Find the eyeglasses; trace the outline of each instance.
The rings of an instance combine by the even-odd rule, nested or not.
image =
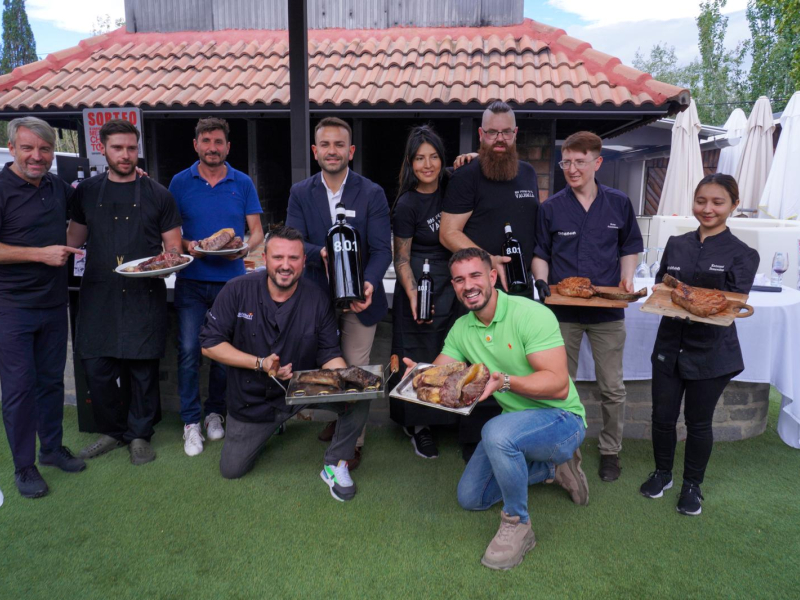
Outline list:
[[[504,130],[500,131],[489,129],[491,130],[484,130],[484,136],[488,139],[493,140],[500,136],[501,136],[505,139],[511,139],[515,134],[515,130],[509,129]]]
[[[589,160],[584,160],[580,159],[572,161],[571,160],[561,161],[557,165],[563,170],[569,170],[573,166],[582,171],[598,159],[596,158]]]

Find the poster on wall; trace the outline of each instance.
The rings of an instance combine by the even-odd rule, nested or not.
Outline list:
[[[92,108],[83,110],[83,119],[87,156],[92,166],[102,166],[104,171],[107,164],[105,158],[102,153],[100,139],[100,130],[103,124],[112,119],[121,119],[131,122],[138,130],[140,135],[139,140],[138,154],[139,158],[144,158],[143,143],[143,131],[141,113],[140,109],[131,107],[115,107],[111,108]]]

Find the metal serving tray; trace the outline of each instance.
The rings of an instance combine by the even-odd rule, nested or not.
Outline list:
[[[300,374],[318,370],[295,371],[293,374],[286,391],[286,405],[297,405],[356,401],[376,399],[384,396],[386,378],[385,378],[382,365],[366,365],[361,368],[381,378],[381,382],[378,388],[364,391],[349,391],[334,393],[327,392],[314,394],[308,392],[313,392],[315,388],[322,388],[325,386],[302,385],[307,389],[298,389],[298,378]]]
[[[417,404],[431,408],[466,416],[469,415],[478,403],[477,401],[469,406],[461,408],[452,408],[429,402],[418,399],[416,392],[413,387],[412,383],[413,379],[418,373],[434,366],[428,363],[417,363],[413,370],[406,375],[396,387],[391,391],[390,396],[397,399]]]

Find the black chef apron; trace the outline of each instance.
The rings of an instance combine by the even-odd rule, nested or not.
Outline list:
[[[76,348],[81,358],[113,357],[123,359],[158,359],[164,356],[167,327],[166,285],[163,279],[157,277],[133,278],[122,276],[114,271],[117,266],[130,261],[151,256],[153,252],[152,245],[147,243],[141,203],[141,179],[136,177],[133,203],[117,202],[115,198],[105,196],[108,174],[104,174],[95,210],[86,216],[91,235],[87,251],[86,269],[81,283]]]
[[[416,255],[412,252],[410,259],[410,266],[417,279],[422,275],[423,265],[426,258],[430,260],[430,274],[434,283],[434,292],[432,296],[432,304],[434,308],[433,323],[418,325],[412,316],[410,303],[405,291],[398,281],[395,290],[392,313],[393,324],[392,339],[392,353],[398,355],[402,364],[402,358],[407,357],[419,362],[432,362],[440,353],[446,337],[456,318],[454,307],[457,303],[448,266],[449,256],[436,257],[422,254]],[[457,423],[459,415],[395,399],[390,399],[390,416],[394,421],[403,426],[445,425]]]

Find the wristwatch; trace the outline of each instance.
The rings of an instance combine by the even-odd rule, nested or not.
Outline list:
[[[504,381],[503,385],[497,390],[497,393],[504,393],[510,391],[511,387],[510,380],[510,376],[505,373],[500,373],[503,377]]]

